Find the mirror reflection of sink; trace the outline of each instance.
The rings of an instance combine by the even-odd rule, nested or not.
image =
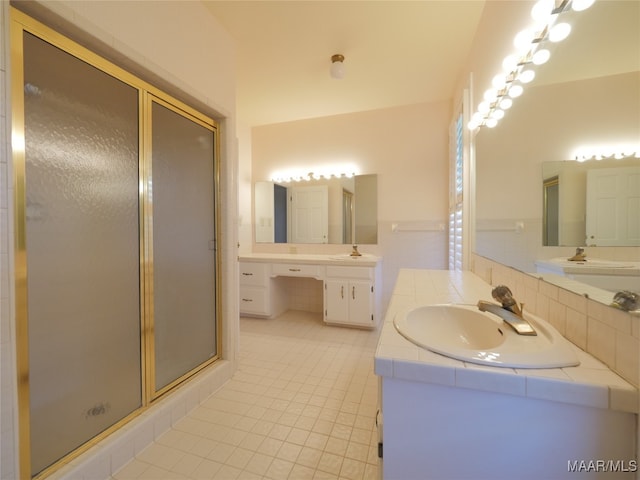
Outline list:
[[[441,304],[443,305],[426,305],[409,307],[401,311],[395,316],[394,325],[397,331],[408,340],[421,347],[439,354],[467,362],[492,366],[516,368],[555,368],[579,365],[579,361],[572,345],[550,325],[535,317],[525,314],[538,333],[537,337],[519,335],[495,315],[485,312],[480,312],[475,305]]]
[[[341,254],[337,255],[333,255],[329,256],[329,259],[334,260],[352,260],[356,261],[360,259],[361,260],[365,260],[370,259],[373,257],[370,255],[366,254],[362,254],[359,256],[352,256],[349,254]]]
[[[582,261],[570,261],[565,258],[554,258],[547,260],[539,260],[535,263],[543,267],[554,268],[555,266],[557,270],[569,268],[582,269],[586,270],[591,269],[637,269],[640,265],[638,262],[625,262],[588,258]]]

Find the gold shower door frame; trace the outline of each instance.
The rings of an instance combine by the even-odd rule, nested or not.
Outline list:
[[[216,121],[101,57],[11,6],[10,10],[11,86],[12,113],[11,118],[11,138],[14,198],[14,289],[16,325],[16,349],[18,408],[19,466],[21,478],[31,478],[29,365],[26,223],[26,181],[24,78],[23,34],[28,32],[138,90],[139,132],[138,178],[140,303],[141,407],[137,409],[39,473],[34,478],[47,476],[93,446],[147,409],[157,399],[221,357],[221,290],[220,273],[221,259],[220,248],[216,248],[214,260],[215,302],[215,355],[161,389],[155,387],[153,292],[153,201],[151,191],[151,105],[155,101],[211,131],[213,138],[213,172],[214,232],[216,244],[220,246],[219,127]]]

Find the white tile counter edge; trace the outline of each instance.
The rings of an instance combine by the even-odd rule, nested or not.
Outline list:
[[[518,369],[499,367],[487,367],[452,359],[429,351],[413,344],[398,333],[392,323],[396,312],[409,305],[422,305],[444,303],[465,303],[474,304],[480,299],[491,300],[491,286],[470,271],[456,272],[444,270],[415,270],[405,269],[400,271],[381,330],[375,357],[375,373],[380,376],[410,381],[494,392],[531,398],[634,413],[638,413],[638,389],[613,372],[604,364],[574,345],[581,363],[578,367],[546,369]]]

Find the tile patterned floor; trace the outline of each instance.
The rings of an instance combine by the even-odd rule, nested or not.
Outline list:
[[[290,311],[274,320],[241,318],[239,369],[231,380],[114,475],[115,480],[144,479],[162,480],[175,479],[205,479],[226,480],[237,479],[302,480],[309,479],[374,480],[378,478],[377,437],[375,422],[377,407],[377,379],[373,371],[373,359],[378,333],[324,325],[320,314]]]

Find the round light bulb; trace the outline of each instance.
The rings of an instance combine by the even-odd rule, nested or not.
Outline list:
[[[503,89],[506,84],[506,79],[503,74],[499,74],[495,76],[494,76],[492,80],[492,86],[498,90],[499,90]]]
[[[496,100],[497,96],[497,90],[492,88],[485,91],[483,96],[484,100],[490,103],[494,102]]]
[[[471,120],[473,122],[477,124],[478,126],[481,122],[482,124],[483,116],[480,112],[475,112],[472,117]]]
[[[567,23],[559,23],[554,25],[549,32],[549,37],[548,37],[551,42],[558,42],[563,40],[567,38],[571,31],[571,25]]]
[[[486,120],[485,125],[489,128],[493,128],[497,125],[498,121],[494,118],[490,118]]]
[[[552,14],[552,12],[555,7],[555,0],[539,0],[534,6],[531,11],[531,16],[534,21],[542,23],[543,22],[547,22]]]
[[[489,103],[485,101],[482,101],[478,106],[478,112],[482,113],[483,114],[488,113],[490,109]]]
[[[520,52],[526,53],[530,49],[533,38],[533,32],[529,29],[525,29],[518,33],[515,37],[513,43],[516,49]]]
[[[592,6],[595,1],[596,0],[573,0],[571,8],[575,11],[581,11],[585,10],[591,6]]]
[[[473,119],[468,122],[467,127],[470,130],[475,130],[480,125]]]
[[[521,82],[526,84],[527,83],[531,82],[535,77],[535,72],[532,70],[524,70],[519,74],[518,79]]]
[[[523,87],[519,85],[514,85],[509,88],[509,89],[508,93],[511,98],[515,98],[520,96],[523,92]]]
[[[505,113],[503,110],[499,109],[495,109],[492,113],[491,111],[491,118],[498,120],[502,119],[504,117]]]
[[[517,56],[515,55],[507,55],[509,56],[505,57],[502,63],[503,71],[507,73],[509,73],[513,71],[517,66],[519,61]]]
[[[344,64],[342,62],[336,61],[337,62],[333,62],[330,69],[330,73],[331,77],[336,79],[340,79],[344,78],[345,72],[344,68]]]
[[[540,49],[542,50],[537,50],[534,54],[532,58],[532,62],[536,65],[541,65],[545,63],[549,60],[550,56],[550,51],[545,49]]]
[[[504,110],[510,109],[513,103],[513,102],[511,98],[506,97],[502,99],[501,99],[499,103],[500,108]]]

